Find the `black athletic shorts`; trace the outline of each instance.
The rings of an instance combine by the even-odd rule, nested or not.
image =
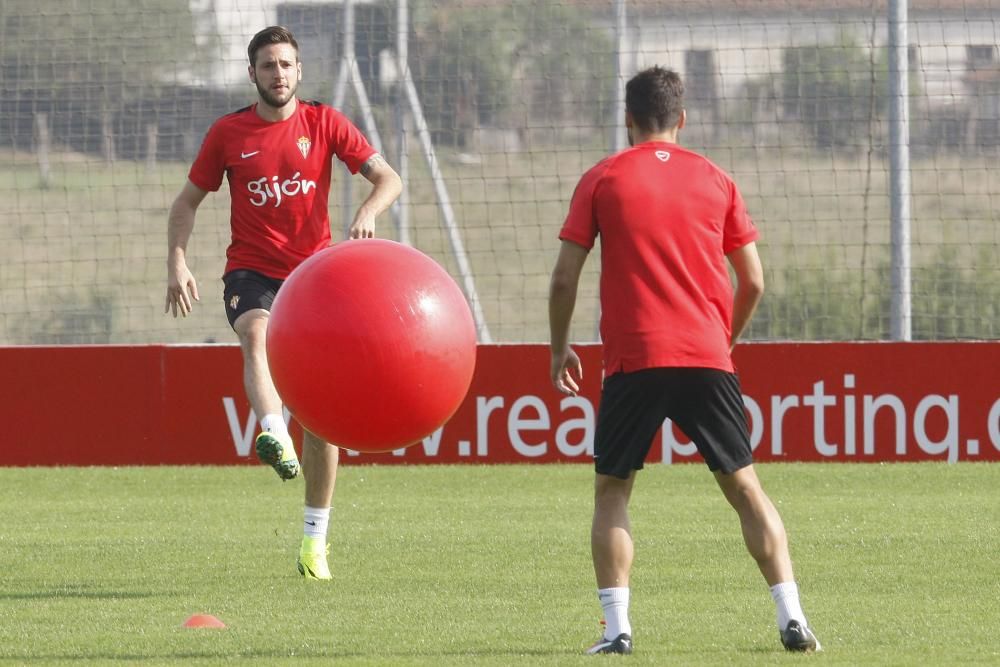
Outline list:
[[[656,433],[666,418],[671,419],[693,442],[711,470],[731,473],[752,463],[752,452],[739,382],[736,375],[721,370],[706,368],[652,368],[631,372],[619,372],[608,377],[604,380],[596,428],[594,451],[596,472],[625,479],[635,470],[641,470]]]
[[[223,276],[225,309],[229,323],[233,327],[237,318],[244,313],[253,309],[262,309],[270,311],[277,292],[284,281],[269,277],[254,271],[241,269],[237,269],[227,273]]]

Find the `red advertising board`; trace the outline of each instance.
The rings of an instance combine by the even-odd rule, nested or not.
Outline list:
[[[1000,461],[1000,342],[957,343],[785,343],[741,345],[735,352],[757,461]],[[3,421],[4,465],[125,465],[254,463],[251,446],[258,427],[242,389],[241,357],[237,346],[106,346],[0,347],[0,413]],[[382,454],[345,453],[344,463],[486,463],[590,461],[601,379],[600,350],[596,345],[578,347],[586,372],[579,397],[558,395],[548,381],[548,351],[545,345],[485,345],[478,348],[477,367],[468,395],[447,425],[409,448]],[[691,442],[668,424],[656,438],[647,461],[668,463],[700,461]]]

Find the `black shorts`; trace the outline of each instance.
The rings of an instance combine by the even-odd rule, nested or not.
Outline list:
[[[752,463],[752,452],[739,382],[736,375],[721,370],[706,368],[652,368],[628,373],[619,372],[604,380],[596,428],[594,451],[596,472],[625,479],[635,470],[641,470],[657,430],[661,428],[665,419],[669,418],[690,438],[712,471],[731,473]]]
[[[260,309],[270,311],[277,292],[284,280],[275,279],[251,270],[237,269],[227,273],[223,276],[224,290],[224,302],[228,321],[232,327],[238,317],[249,310]]]

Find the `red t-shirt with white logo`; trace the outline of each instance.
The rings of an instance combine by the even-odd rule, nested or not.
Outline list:
[[[601,238],[601,330],[606,375],[655,367],[702,367],[734,372],[729,345],[731,330],[733,290],[725,255],[757,239],[759,234],[747,213],[744,202],[732,178],[705,157],[668,142],[646,142],[612,155],[589,170],[578,184],[559,238],[591,250],[598,234]]]
[[[190,182],[205,191],[218,191],[225,173],[229,182],[231,198],[231,243],[227,250],[226,272],[236,269],[250,269],[276,279],[284,279],[302,261],[332,243],[328,207],[333,155],[339,158],[353,174],[376,152],[363,135],[345,116],[330,106],[299,100],[294,115],[282,121],[270,122],[258,117],[255,104],[225,116],[216,121],[209,130],[189,173]]]

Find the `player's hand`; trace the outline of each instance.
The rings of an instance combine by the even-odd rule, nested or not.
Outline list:
[[[551,379],[555,388],[565,395],[576,396],[579,390],[578,382],[583,376],[582,364],[578,356],[568,345],[565,350],[558,352],[553,350],[551,358]]]
[[[182,263],[178,266],[169,266],[168,271],[168,285],[164,313],[171,312],[175,318],[179,315],[186,317],[192,310],[193,301],[200,301],[196,280],[186,264]]]
[[[375,222],[375,217],[363,211],[358,211],[349,229],[349,238],[353,239],[370,238],[374,238]]]

